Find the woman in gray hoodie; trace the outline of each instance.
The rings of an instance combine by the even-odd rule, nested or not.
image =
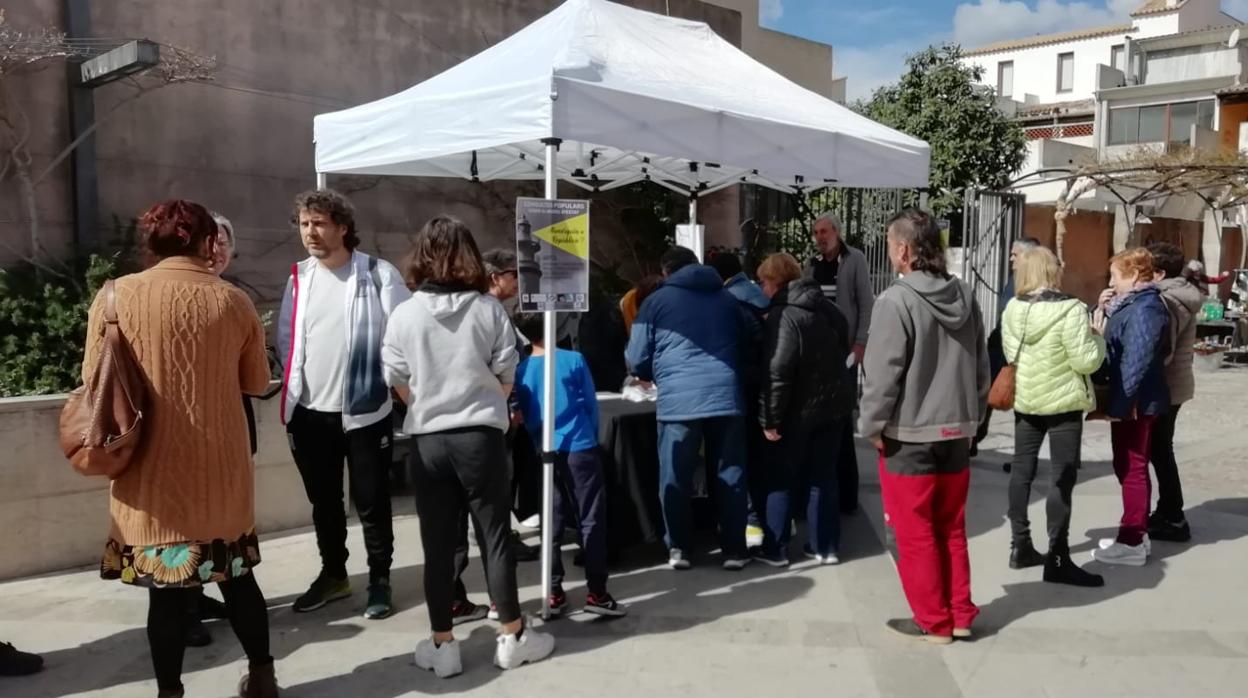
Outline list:
[[[414,438],[410,461],[425,560],[424,587],[433,635],[416,646],[415,663],[444,679],[462,673],[461,653],[452,633],[456,542],[465,507],[484,538],[488,587],[501,623],[494,663],[505,670],[546,658],[554,651],[554,637],[524,627],[519,607],[514,554],[510,541],[510,490],[504,435],[509,425],[508,401],[518,360],[515,336],[506,311],[498,300],[487,294],[488,280],[476,242],[466,225],[452,217],[440,216],[430,220],[418,234],[406,274],[416,293],[391,314],[381,354],[387,379],[409,406],[402,430]]]

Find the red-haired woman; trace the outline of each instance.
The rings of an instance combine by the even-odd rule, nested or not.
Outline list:
[[[1107,369],[1100,377],[1109,385],[1108,403],[1103,410],[1112,421],[1111,430],[1114,471],[1122,487],[1123,513],[1117,538],[1103,540],[1093,554],[1095,560],[1108,564],[1142,566],[1148,558],[1147,520],[1151,499],[1151,484],[1148,470],[1153,427],[1158,417],[1170,409],[1170,396],[1165,374],[1165,359],[1169,352],[1169,315],[1154,281],[1154,257],[1145,249],[1136,247],[1111,258],[1111,287],[1103,292],[1094,323],[1106,339]]]
[[[240,393],[262,394],[270,378],[261,321],[247,296],[212,272],[218,226],[204,206],[175,199],[156,205],[141,218],[147,250],[158,262],[146,271],[117,279],[115,287],[120,330],[129,342],[149,384],[142,446],[124,473],[112,482],[110,504],[112,525],[101,568],[102,577],[149,588],[148,638],[160,697],[183,696],[181,677],[187,625],[204,584],[218,583],[232,624],[251,666],[238,691],[245,698],[277,696],[264,598],[251,571],[260,561],[254,518],[254,476]],[[104,332],[104,300],[98,296],[90,311],[84,363],[84,379],[98,364]]]

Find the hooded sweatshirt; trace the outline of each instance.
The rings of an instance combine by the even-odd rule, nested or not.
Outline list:
[[[737,300],[724,289],[721,277],[710,266],[691,264],[675,272],[643,303],[633,328],[626,354],[630,372],[642,380],[654,381],[658,389],[657,419],[670,422],[743,415],[742,397],[738,371],[743,339],[742,314]]]
[[[903,443],[928,443],[972,438],[984,410],[990,383],[982,314],[969,288],[959,280],[916,271],[908,274],[882,294],[875,302],[864,364],[865,384],[861,402],[860,431],[865,438],[873,439],[885,436]]]
[[[1193,399],[1195,390],[1195,381],[1193,371],[1194,349],[1197,327],[1196,318],[1204,302],[1200,289],[1183,277],[1163,279],[1157,286],[1170,317],[1170,345],[1172,352],[1166,360],[1166,378],[1172,404],[1178,405]]]
[[[1080,300],[1053,290],[1044,289],[1020,298],[1010,299],[1002,319],[1003,349],[1008,361],[1016,366],[1015,411],[1026,415],[1047,416],[1091,410],[1096,406],[1090,376],[1100,368],[1105,358],[1105,340],[1092,331],[1088,311]]]
[[[509,425],[507,402],[501,386],[513,384],[518,357],[514,332],[504,306],[492,297],[472,290],[454,290],[426,284],[396,309],[391,317],[382,346],[382,358],[387,381],[392,386],[409,388],[411,396],[403,430],[407,434],[418,435],[472,427],[490,427],[505,431]]]

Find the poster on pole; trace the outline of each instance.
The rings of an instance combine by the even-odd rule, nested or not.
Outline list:
[[[705,227],[702,225],[677,224],[675,230],[675,237],[676,245],[694,251],[700,263],[704,263],[704,239]]]
[[[517,201],[516,222],[517,260],[519,283],[520,307],[523,312],[586,312],[589,308],[589,200],[545,199],[521,197]]]

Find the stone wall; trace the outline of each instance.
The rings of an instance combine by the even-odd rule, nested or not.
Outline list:
[[[108,486],[106,479],[80,477],[63,457],[58,444],[58,418],[66,396],[0,399],[0,466],[0,559],[0,580],[98,563],[109,533]],[[309,525],[312,513],[304,495],[302,482],[292,461],[278,413],[278,399],[265,402],[256,401],[258,444],[256,459],[256,505],[257,527],[261,534]]]
[[[293,195],[314,185],[312,122],[314,115],[374,100],[414,85],[498,42],[557,6],[560,0],[469,0],[462,2],[377,1],[365,3],[333,3],[322,0],[226,0],[216,3],[169,3],[150,0],[121,0],[92,4],[92,35],[104,37],[143,37],[217,56],[221,67],[214,83],[166,86],[125,104],[103,122],[96,135],[100,202],[99,234],[111,236],[113,215],[128,221],[157,200],[172,197],[195,199],[228,216],[236,226],[240,256],[229,273],[263,306],[280,295],[291,262],[306,256],[288,222]],[[540,184],[478,184],[448,179],[331,177],[330,184],[350,194],[358,207],[364,249],[395,261],[406,251],[411,234],[428,218],[443,211],[463,218],[477,234],[482,248],[511,243],[515,196],[540,195]],[[39,170],[68,142],[65,70],[54,63],[15,82],[15,93],[35,125],[34,170]],[[69,162],[65,162],[38,191],[42,245],[52,257],[62,258],[73,249]],[[706,22],[730,43],[741,46],[743,20],[739,12],[694,0],[623,0],[628,5]],[[0,267],[30,253],[29,235],[12,179],[0,186]],[[735,235],[739,216],[732,192],[709,197],[702,208],[710,239]],[[62,0],[30,0],[10,8],[8,22],[23,27],[64,24]],[[95,90],[96,113],[102,116],[132,93],[123,82]],[[597,236],[618,234],[620,225],[594,224]],[[615,247],[609,243],[594,252],[609,255]]]

